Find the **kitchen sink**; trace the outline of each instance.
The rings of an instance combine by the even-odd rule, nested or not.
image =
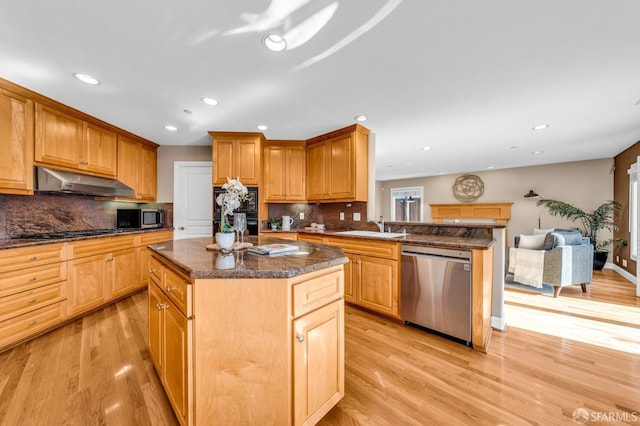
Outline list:
[[[335,232],[336,235],[355,236],[362,236],[382,238],[395,238],[403,236],[407,234],[401,233],[391,233],[385,232],[385,233],[374,231],[351,230],[353,231],[343,231]]]

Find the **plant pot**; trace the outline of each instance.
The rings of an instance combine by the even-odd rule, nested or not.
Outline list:
[[[215,235],[215,240],[219,247],[223,249],[227,249],[231,248],[235,241],[235,233],[227,233],[217,232]]]
[[[594,254],[593,266],[593,270],[602,270],[605,264],[608,257],[608,251],[595,251]]]
[[[235,258],[233,254],[231,253],[227,253],[223,254],[219,254],[216,258],[216,268],[219,269],[232,269],[235,265]]]

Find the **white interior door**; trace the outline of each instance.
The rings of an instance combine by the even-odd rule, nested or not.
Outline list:
[[[212,182],[212,162],[193,162],[175,161],[174,166],[174,239],[179,239],[212,236],[213,193]]]

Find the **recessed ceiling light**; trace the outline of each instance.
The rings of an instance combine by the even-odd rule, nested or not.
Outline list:
[[[172,131],[176,131],[179,129],[175,126],[171,125],[166,125],[165,128],[167,130]]]
[[[536,155],[544,153],[544,151],[535,151],[531,152],[531,154]]]
[[[550,126],[547,124],[539,124],[541,125],[537,125],[533,127],[532,126],[532,130],[541,130],[546,129]]]
[[[510,149],[516,149],[519,147],[517,146],[511,146]]]
[[[264,125],[256,125],[257,129],[263,131],[268,130],[268,126]]]
[[[487,169],[493,169],[496,167],[492,165],[490,166],[488,166]]]
[[[353,118],[357,121],[360,122],[362,122],[367,121],[368,117],[365,115],[358,115]]]
[[[100,84],[100,81],[93,77],[87,74],[77,73],[75,73],[74,76],[77,79],[85,83],[89,84],[96,85]]]
[[[432,149],[432,147],[430,146],[424,146],[423,149],[424,151],[428,151]]]
[[[219,102],[213,98],[203,97],[202,96],[201,101],[204,103],[208,105],[213,106],[218,105]]]
[[[191,112],[193,111],[186,109],[182,111],[186,114],[190,114],[189,115],[193,113]]]
[[[285,50],[287,45],[285,39],[281,36],[277,34],[271,34],[266,36],[262,39],[263,45],[268,49],[272,51],[279,52]]]

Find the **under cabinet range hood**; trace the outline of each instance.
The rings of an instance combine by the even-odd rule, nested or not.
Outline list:
[[[36,190],[42,192],[57,192],[86,195],[116,197],[133,197],[135,191],[117,180],[52,169],[38,166],[36,176],[37,186]]]

